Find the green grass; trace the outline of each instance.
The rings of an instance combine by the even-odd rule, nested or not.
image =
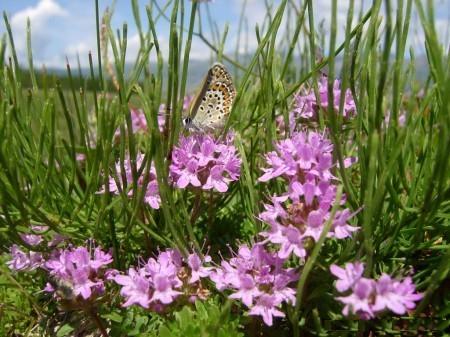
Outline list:
[[[142,46],[130,72],[124,73],[128,25],[124,24],[117,36],[107,19],[107,38],[113,53],[109,60],[117,77],[118,89],[111,82],[101,51],[90,57],[90,75],[84,76],[71,64],[63,81],[44,75],[36,76],[31,49],[28,50],[28,70],[20,69],[7,16],[3,19],[7,33],[0,46],[0,250],[6,252],[13,243],[21,244],[18,233],[26,231],[30,223],[44,224],[81,245],[88,237],[105,247],[112,247],[117,268],[126,269],[135,262],[138,255],[149,256],[159,247],[178,247],[183,251],[208,239],[214,252],[227,250],[226,245],[236,246],[238,242],[251,242],[263,226],[256,217],[271,194],[284,186],[257,183],[264,163],[263,154],[273,149],[273,142],[280,137],[276,132],[275,117],[289,114],[294,93],[304,84],[317,89],[316,81],[323,67],[327,65],[330,83],[339,76],[343,86],[351,89],[357,105],[358,115],[349,124],[330,110],[329,118],[320,120],[318,128],[328,128],[340,168],[334,172],[342,183],[347,205],[354,211],[361,209],[352,223],[362,228],[354,238],[317,246],[304,268],[298,286],[298,302],[290,317],[295,323],[291,328],[288,320],[282,321],[280,330],[259,327],[241,317],[241,330],[250,337],[260,331],[269,336],[284,331],[286,335],[324,335],[345,330],[352,334],[367,335],[369,331],[394,335],[405,322],[408,329],[445,329],[449,318],[450,222],[450,61],[448,50],[439,42],[432,1],[398,1],[396,12],[384,11],[381,0],[374,1],[367,13],[348,12],[344,43],[337,43],[337,0],[333,4],[326,50],[333,51],[319,61],[314,52],[324,38],[313,32],[315,25],[314,2],[281,1],[267,15],[264,23],[248,34],[259,42],[244,65],[238,51],[228,54],[224,47],[228,33],[220,31],[210,45],[217,59],[232,67],[237,95],[227,127],[236,133],[236,144],[243,162],[240,180],[225,195],[203,196],[197,221],[191,225],[191,211],[196,198],[193,193],[171,188],[168,179],[168,157],[181,132],[182,102],[186,93],[196,90],[187,86],[192,37],[200,35],[199,22],[206,22],[204,4],[193,3],[189,13],[183,1],[173,0],[168,2],[170,26],[169,56],[165,60],[160,51],[155,19],[163,20],[152,1],[146,13],[138,13],[136,0],[131,3]],[[369,322],[342,319],[340,305],[333,300],[332,278],[326,268],[332,263],[342,264],[357,259],[366,262],[366,276],[379,276],[382,272],[401,273],[413,267],[415,283],[425,296],[411,317],[397,318],[387,317]],[[24,333],[40,320],[39,314],[47,311],[46,303],[37,292],[45,283],[41,275],[22,276],[9,272],[2,257],[0,268],[0,335]],[[131,197],[96,193],[109,177],[102,172],[112,172],[115,160],[140,151],[155,162],[163,204],[158,212],[142,204],[142,192]],[[429,75],[424,84],[418,80],[414,51],[406,49],[413,11],[418,13],[421,27],[424,31]],[[131,130],[129,102],[144,110],[150,128],[145,136],[129,133],[119,143],[113,140],[114,131],[120,126],[122,133]],[[157,115],[161,102],[171,105],[168,134],[160,134],[157,125]],[[94,117],[98,146],[89,148],[89,122]],[[343,159],[352,153],[360,159],[351,169],[343,169]],[[407,112],[406,126],[400,126],[397,119],[403,110]],[[88,156],[82,166],[74,157],[81,152]],[[392,115],[388,127],[383,126],[387,110]],[[150,67],[149,55],[157,59],[156,67]],[[233,308],[231,323],[239,316]],[[137,183],[137,171],[135,166],[133,186]],[[96,5],[97,27],[101,18]],[[98,48],[102,44],[97,30]],[[149,330],[153,321],[146,321]]]

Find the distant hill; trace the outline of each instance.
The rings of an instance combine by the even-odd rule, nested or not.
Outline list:
[[[198,87],[210,66],[211,62],[207,60],[198,60],[194,59],[189,62],[187,92],[192,93],[196,91]],[[51,86],[53,81],[59,81],[63,87],[68,87],[69,83],[68,74],[66,68],[49,68],[44,71],[42,70],[36,70],[36,74],[39,86],[41,86],[44,81],[44,77],[47,76],[47,84]],[[428,63],[425,54],[417,57],[415,61],[416,74],[418,82],[424,82],[426,79],[429,73]],[[79,70],[72,65],[71,70],[75,88],[83,85],[79,78]],[[87,90],[91,89],[92,84],[89,80],[90,76],[90,68],[81,68],[81,74],[87,82]],[[29,77],[27,69],[23,69],[21,77],[24,87],[31,86],[31,80]],[[241,56],[240,61],[243,65],[247,64],[251,61],[251,56]],[[339,74],[342,62],[342,58],[336,58],[336,73]],[[234,74],[236,69],[230,64],[225,62],[230,72]],[[152,62],[150,64],[150,69],[154,71],[157,67],[156,63]],[[129,72],[132,68],[132,64],[127,64],[124,71]],[[405,66],[407,66],[409,61],[405,59]],[[167,73],[167,68],[165,64],[164,72]],[[97,74],[96,68],[93,73]]]

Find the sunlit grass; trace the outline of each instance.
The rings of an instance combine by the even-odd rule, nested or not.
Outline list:
[[[90,75],[83,75],[76,65],[67,65],[67,75],[63,82],[49,76],[36,76],[31,49],[32,23],[28,27],[28,48],[27,71],[21,67],[14,48],[14,40],[6,13],[4,19],[7,33],[0,46],[0,249],[6,253],[12,244],[24,245],[18,234],[29,231],[29,224],[40,224],[66,236],[77,246],[93,238],[98,245],[112,249],[115,269],[126,270],[137,262],[137,256],[152,257],[159,248],[177,248],[184,253],[205,245],[210,247],[210,254],[219,263],[219,251],[225,256],[241,242],[251,243],[260,238],[257,234],[268,226],[257,218],[272,194],[287,191],[282,182],[260,183],[261,168],[266,166],[264,154],[273,150],[275,141],[286,137],[277,128],[277,117],[282,116],[286,122],[296,93],[309,87],[317,93],[322,68],[328,66],[328,85],[331,89],[335,78],[340,78],[342,88],[351,90],[356,103],[357,116],[349,121],[342,117],[345,90],[341,90],[339,114],[330,106],[314,124],[305,122],[304,128],[326,132],[334,146],[333,159],[338,165],[332,170],[345,192],[345,206],[358,213],[350,222],[361,228],[352,239],[317,243],[299,281],[297,306],[284,309],[288,316],[271,328],[263,327],[256,318],[242,316],[241,305],[228,302],[224,294],[210,289],[215,294],[212,327],[226,321],[231,332],[238,327],[246,335],[317,335],[346,330],[351,334],[390,333],[404,326],[408,329],[446,329],[450,299],[447,291],[450,254],[448,243],[450,211],[449,151],[450,147],[450,60],[447,48],[440,44],[431,2],[406,0],[396,2],[397,10],[387,15],[382,0],[375,1],[366,13],[354,13],[355,1],[350,1],[343,44],[337,42],[337,0],[333,1],[326,56],[318,60],[316,51],[322,38],[315,33],[315,9],[313,0],[302,2],[283,0],[267,14],[265,23],[249,33],[259,44],[246,55],[225,50],[227,31],[222,32],[212,41],[206,40],[218,61],[228,66],[234,76],[237,94],[225,131],[232,130],[235,134],[234,143],[242,161],[240,178],[223,194],[204,191],[199,194],[172,187],[168,171],[172,150],[182,133],[183,99],[198,89],[187,86],[192,38],[206,38],[197,26],[206,20],[203,3],[173,0],[168,2],[164,19],[153,1],[144,13],[138,11],[137,1],[130,1],[142,46],[129,71],[125,73],[128,26],[111,27],[108,12],[103,18],[96,5],[98,52],[89,56]],[[365,276],[374,277],[383,274],[404,275],[413,268],[415,284],[425,297],[409,317],[395,318],[388,316],[368,322],[343,319],[341,306],[336,300],[329,265],[357,260],[366,262]],[[0,267],[0,313],[0,335],[23,333],[35,326],[45,329],[45,314],[57,312],[55,307],[48,307],[49,298],[37,291],[45,286],[45,275],[37,271],[27,275],[10,272],[2,260]],[[157,327],[173,320],[169,314],[160,318],[143,310],[119,308],[120,299],[116,299],[114,309],[102,308],[102,314],[116,336],[127,335],[140,321],[137,335],[154,336]],[[414,51],[406,49],[412,11],[417,12],[424,32],[429,74],[425,82],[418,81]],[[134,159],[139,151],[145,155],[145,171],[154,162],[162,203],[158,211],[143,202],[144,192],[138,183],[140,173]],[[123,163],[128,154],[131,158],[132,177],[129,188],[115,195],[108,193],[110,175],[118,178],[114,163]],[[155,24],[156,18],[170,20],[169,56],[162,53]],[[129,103],[143,110],[148,128],[145,133],[133,134]],[[162,133],[157,125],[161,103],[167,104],[164,113],[166,128]],[[346,170],[343,160],[350,156],[358,156],[358,162]],[[111,54],[102,53],[101,45],[110,45]],[[403,113],[406,117],[404,126],[398,121]],[[76,160],[79,153],[85,154],[85,161]],[[333,101],[333,89],[328,91],[328,100]],[[283,19],[290,14],[289,28]],[[97,193],[104,185],[107,193]],[[128,196],[129,189],[140,191]]]

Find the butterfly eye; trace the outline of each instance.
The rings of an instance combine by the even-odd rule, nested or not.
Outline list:
[[[186,117],[183,121],[184,126],[189,125],[192,123],[192,119],[190,117]]]

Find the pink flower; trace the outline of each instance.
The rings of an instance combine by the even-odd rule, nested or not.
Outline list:
[[[301,181],[308,174],[310,180],[315,177],[328,182],[333,176],[330,171],[332,164],[331,160],[333,147],[332,143],[324,136],[315,132],[299,132],[293,134],[291,137],[280,141],[275,144],[276,151],[271,152],[266,155],[266,161],[270,167],[261,169],[266,173],[257,180],[265,182],[278,177],[282,177],[289,181],[290,185],[295,181]]]
[[[407,117],[406,111],[400,111],[398,115],[398,120],[397,118],[398,124],[398,126],[403,127],[406,125]],[[384,121],[384,125],[386,129],[389,127],[391,118],[391,112],[392,111],[388,110],[385,115]]]
[[[259,233],[266,238],[264,242],[268,242],[279,245],[278,256],[285,259],[294,254],[302,259],[306,258],[305,240],[312,239],[318,241],[330,216],[331,209],[335,201],[337,188],[335,184],[336,179],[331,173],[333,153],[333,147],[330,141],[324,135],[314,132],[294,132],[290,137],[275,144],[276,151],[271,152],[266,155],[266,160],[269,167],[263,169],[264,173],[258,180],[264,182],[273,179],[283,180],[287,186],[287,192],[281,197],[272,197],[272,204],[264,204],[265,210],[259,217],[271,227],[267,230]],[[348,224],[348,220],[355,215],[347,209],[336,211],[331,228],[326,236],[341,239],[349,237],[359,229]]]
[[[31,234],[20,234],[21,239],[26,243],[31,246],[36,246],[40,244],[43,240],[42,236],[41,235]]]
[[[20,271],[28,271],[36,269],[42,266],[44,262],[43,258],[41,253],[30,251],[27,253],[21,250],[18,245],[13,244],[10,249],[10,252],[12,259],[6,263],[11,270]]]
[[[334,264],[330,266],[330,270],[333,275],[340,279],[336,282],[336,289],[340,292],[344,292],[349,289],[352,288],[355,283],[362,277],[364,270],[364,264],[360,262],[356,262],[354,263],[346,263],[345,269],[338,266]]]
[[[210,189],[214,188],[219,192],[223,193],[227,191],[228,189],[228,183],[232,180],[225,177],[224,172],[225,170],[223,166],[217,165],[213,167],[212,167],[209,175],[205,184],[204,183],[203,189]]]
[[[295,106],[289,117],[291,131],[294,131],[297,123],[297,119],[310,119],[317,120],[320,109],[321,108],[325,110],[329,107],[328,94],[328,84],[327,79],[324,75],[319,81],[318,86],[319,102],[316,97],[314,90],[310,89],[309,91],[298,93],[300,94],[295,95]],[[342,112],[342,116],[345,118],[349,118],[356,115],[356,106],[350,89],[346,89],[344,96],[344,102]],[[334,100],[332,104],[334,110],[338,113],[341,94],[341,85],[339,80],[335,80],[333,86],[333,98]]]
[[[285,314],[276,308],[281,302],[274,296],[263,294],[258,300],[255,306],[252,307],[249,312],[249,315],[257,315],[262,316],[264,323],[269,326],[273,326],[273,317],[285,317]]]
[[[144,171],[144,167],[145,163],[143,154],[139,153],[136,158],[136,168],[138,173],[140,172],[137,182],[138,188],[144,188],[145,188],[144,201],[146,203],[153,209],[159,209],[161,202],[156,174],[156,171],[153,162],[147,172]],[[116,162],[115,167],[117,175],[118,181],[112,176],[109,177],[109,192],[117,195],[133,183],[133,178],[131,162],[129,157],[124,160],[123,164],[124,170],[122,170],[122,166],[120,162]],[[144,187],[144,179],[147,173],[148,177],[148,184]],[[131,189],[128,193],[131,197],[135,192]],[[104,193],[106,189],[104,187],[97,193]]]
[[[178,146],[174,147],[172,154],[172,163],[170,166],[170,175],[175,185],[179,188],[185,188],[190,185],[207,190],[213,189],[219,192],[223,193],[227,191],[230,182],[238,180],[240,173],[240,160],[236,153],[236,149],[232,144],[233,136],[229,135],[223,140],[215,140],[211,135],[205,134],[196,134],[186,137],[181,137]]]
[[[139,272],[132,268],[130,268],[127,275],[116,275],[113,279],[116,283],[122,286],[120,294],[127,299],[123,304],[124,307],[131,306],[129,305],[137,304],[145,308],[149,307],[150,300],[149,295],[150,283],[145,274],[141,270]]]
[[[220,267],[215,268],[210,274],[210,279],[215,283],[217,288],[222,291],[226,289],[232,290],[231,298],[241,300],[249,309],[249,315],[262,315],[264,322],[268,325],[272,325],[272,321],[273,317],[285,317],[278,309],[283,302],[295,304],[295,290],[289,287],[292,282],[297,280],[298,276],[292,269],[283,268],[284,259],[279,259],[277,255],[269,252],[260,244],[256,244],[251,248],[245,245],[240,246],[237,253],[227,261],[222,261]]]
[[[108,253],[104,252],[98,247],[94,250],[94,255],[84,247],[78,247],[64,250],[55,251],[51,257],[45,263],[45,268],[53,278],[59,282],[64,284],[71,289],[74,296],[80,296],[85,300],[100,295],[104,292],[104,281],[103,276],[106,265],[112,263],[112,256]],[[59,293],[55,292],[55,297],[61,297]],[[49,291],[49,287],[45,287]]]
[[[147,133],[149,128],[148,126],[146,117],[144,112],[142,109],[132,108],[130,110],[130,114],[132,130],[132,134],[141,133]],[[160,105],[157,117],[158,127],[160,132],[164,132],[165,128],[166,114],[167,114],[166,109],[166,105],[164,103]],[[183,106],[183,110],[187,111],[188,108],[193,97],[188,95],[184,97]],[[117,128],[114,135],[116,137],[120,136],[120,128]]]
[[[280,251],[279,249],[278,256],[283,259],[287,259],[292,253],[301,258],[304,258],[306,255],[306,251],[303,247],[303,239],[302,235],[296,227],[290,226],[282,227],[282,237],[281,235],[282,240],[275,242],[281,244]]]
[[[208,277],[210,275],[212,268],[203,266],[203,264],[200,258],[197,254],[193,253],[188,256],[187,261],[188,265],[191,269],[191,276],[189,280],[190,285],[191,284],[196,282],[202,278]],[[211,257],[209,256],[205,256],[204,258],[204,262],[209,262],[211,261]]]
[[[196,187],[202,186],[201,185],[201,183],[197,176],[198,172],[198,163],[195,159],[191,159],[186,165],[184,169],[178,171],[179,175],[176,185],[180,188],[185,188],[190,184],[191,184]]]
[[[254,298],[258,297],[263,293],[255,286],[257,285],[254,280],[252,276],[248,274],[243,274],[238,276],[239,282],[238,291],[230,295],[229,298],[236,299],[240,299],[247,307],[251,307],[253,303]]]
[[[173,302],[174,298],[183,293],[179,292],[172,289],[172,284],[166,276],[162,275],[156,275],[153,279],[154,292],[151,301],[159,301],[164,304],[168,304]]]
[[[132,109],[134,108],[130,109],[130,114],[132,130],[133,133],[137,133],[141,132],[143,133],[147,132],[147,121],[144,112],[140,109]],[[115,132],[115,137],[121,136],[120,135],[120,128],[117,128]]]
[[[331,265],[330,269],[333,275],[337,276],[339,279],[336,283],[336,289],[340,292],[347,292],[348,296],[338,297],[336,299],[344,304],[343,313],[346,317],[351,314],[356,314],[362,319],[369,319],[373,318],[379,313],[388,310],[400,315],[404,315],[407,311],[415,308],[416,302],[422,299],[423,295],[417,292],[410,276],[402,280],[392,279],[390,275],[384,274],[377,280],[362,277],[364,270],[364,265],[358,261],[354,263],[347,263],[344,269],[335,265]]]
[[[167,305],[172,303],[180,297],[186,299],[190,299],[205,298],[205,294],[200,295],[196,294],[192,294],[192,286],[201,289],[200,279],[208,276],[211,268],[203,265],[211,260],[207,255],[202,262],[197,253],[190,254],[187,259],[183,258],[178,250],[173,249],[169,249],[161,252],[154,258],[148,259],[146,263],[139,268],[130,268],[127,275],[121,275],[115,272],[109,277],[122,286],[121,295],[126,298],[123,306],[127,306],[135,304],[154,311],[162,311]]]
[[[345,304],[342,312],[346,317],[351,313],[359,315],[363,319],[369,319],[374,317],[374,313],[372,307],[372,294],[375,288],[375,284],[373,280],[365,278],[360,278],[353,286],[353,291],[349,296],[343,297],[336,297],[339,301]]]
[[[394,280],[388,274],[383,274],[377,282],[376,287],[377,296],[373,308],[374,311],[381,311],[388,309],[397,314],[401,315],[405,314],[407,310],[415,308],[415,302],[423,298],[422,294],[415,293],[415,286],[409,276],[402,281]]]
[[[42,233],[48,230],[48,226],[44,226],[34,225],[35,226],[31,226],[31,230],[35,233],[40,233],[38,234],[20,234],[21,239],[26,243],[31,246],[36,246],[40,244],[44,239],[43,238]]]

